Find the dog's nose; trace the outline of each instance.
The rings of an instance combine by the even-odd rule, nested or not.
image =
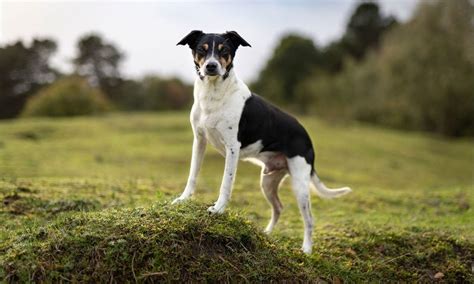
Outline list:
[[[209,62],[206,66],[206,71],[212,73],[216,71],[217,67],[217,63],[211,62]]]

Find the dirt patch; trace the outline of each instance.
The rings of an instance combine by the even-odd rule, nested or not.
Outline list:
[[[11,194],[4,196],[2,200],[2,206],[1,211],[7,212],[14,215],[31,215],[31,214],[44,216],[51,215],[55,215],[62,212],[73,211],[90,211],[98,209],[101,207],[99,202],[92,200],[77,199],[67,200],[69,199],[61,200],[45,200],[28,193],[33,191],[27,188],[26,188],[22,188]]]
[[[30,131],[23,131],[15,134],[16,137],[23,140],[36,141],[40,140],[40,136],[38,133]]]

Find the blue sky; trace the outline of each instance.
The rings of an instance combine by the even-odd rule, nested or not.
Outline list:
[[[191,82],[195,76],[189,48],[174,45],[191,30],[198,29],[208,32],[223,32],[227,30],[235,30],[251,44],[253,48],[241,48],[238,52],[235,67],[240,77],[247,81],[253,80],[264,65],[281,36],[290,32],[296,32],[312,38],[317,45],[324,45],[341,36],[348,18],[357,3],[355,0],[277,1],[90,1],[8,1],[0,0],[0,45],[20,39],[28,42],[34,37],[52,37],[59,43],[59,51],[54,60],[54,65],[65,71],[70,71],[70,61],[75,53],[75,44],[79,36],[89,32],[98,32],[121,48],[126,55],[122,70],[126,76],[137,77],[150,73],[156,73],[167,76],[177,75]],[[416,0],[380,0],[379,2],[383,12],[393,14],[401,20],[407,20],[412,14],[416,6]]]

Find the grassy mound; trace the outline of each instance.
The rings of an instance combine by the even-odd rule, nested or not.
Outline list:
[[[288,256],[249,222],[233,213],[210,217],[204,206],[191,203],[178,206],[170,206],[162,203],[147,209],[141,208],[78,213],[63,216],[48,226],[35,228],[28,232],[21,234],[0,249],[5,256],[1,262],[5,280],[10,281],[66,281],[95,282],[149,280],[201,280],[226,281],[239,278],[250,281],[289,280],[294,279],[309,280],[311,276],[306,267],[298,265],[298,258]]]
[[[463,282],[473,281],[472,264],[474,257],[474,244],[468,240],[459,239],[442,232],[431,231],[417,227],[393,230],[389,227],[375,228],[367,224],[352,223],[339,227],[330,226],[317,231],[315,235],[315,252],[307,257],[298,250],[301,241],[297,238],[269,238],[245,218],[231,211],[222,215],[209,215],[206,205],[191,202],[176,206],[161,202],[149,208],[121,209],[108,209],[92,212],[70,210],[57,215],[49,225],[38,224],[19,231],[0,246],[0,278],[10,282],[44,281],[48,282],[69,281],[89,282],[166,281],[228,281],[238,279],[244,281],[333,281],[382,281],[386,280],[407,281],[430,281],[439,280]]]

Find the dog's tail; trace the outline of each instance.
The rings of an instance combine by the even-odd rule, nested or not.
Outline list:
[[[313,186],[312,188],[314,193],[315,193],[322,198],[328,199],[340,197],[341,196],[350,193],[352,190],[348,187],[344,187],[335,189],[331,189],[325,186],[323,182],[320,180],[315,171],[312,171],[311,178],[311,179]]]

